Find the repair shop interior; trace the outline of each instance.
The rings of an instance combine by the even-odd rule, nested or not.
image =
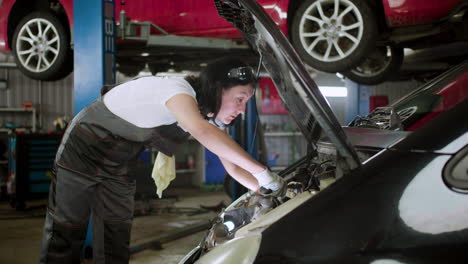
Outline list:
[[[0,263],[130,263],[134,264],[245,263],[370,263],[374,264],[419,263],[468,263],[468,1],[464,0],[109,0],[0,0]]]

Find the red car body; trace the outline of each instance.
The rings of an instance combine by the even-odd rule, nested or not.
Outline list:
[[[150,21],[172,34],[180,35],[225,38],[242,38],[241,34],[234,27],[219,16],[212,0],[197,1],[187,0],[170,1],[162,0],[148,0],[146,1],[127,1],[124,6],[116,3],[116,22],[118,22],[120,10],[124,9],[128,17],[137,21]],[[452,10],[460,4],[462,0],[382,0],[388,27],[406,26],[429,23],[448,15]],[[288,33],[287,17],[290,0],[259,0],[259,2],[284,33]],[[11,36],[8,29],[11,11],[17,0],[3,0],[0,7],[0,50],[10,50],[10,40]],[[73,0],[59,0],[67,15],[70,27],[73,27]]]
[[[358,117],[349,124],[352,126],[396,130],[415,131],[427,124],[440,115],[446,112],[468,100],[468,60],[465,61],[427,82],[388,106],[376,108],[364,118]],[[396,126],[391,124],[392,112],[398,115]]]
[[[468,99],[468,69],[461,74],[441,87],[433,91],[433,95],[441,98],[439,103],[433,106],[433,108],[423,117],[416,122],[415,122],[406,130],[413,131],[424,125],[443,113],[454,107],[464,101]]]
[[[389,27],[394,27],[407,26],[430,23],[443,17],[446,16],[460,4],[463,0],[446,0],[442,1],[438,0],[382,0],[385,14],[385,18]]]
[[[243,38],[240,32],[229,23],[218,15],[213,0],[194,1],[190,0],[167,1],[161,0],[150,0],[148,1],[128,1],[123,7],[119,4],[116,4],[116,19],[122,9],[124,9],[127,16],[133,20],[144,21],[150,21],[172,34],[178,35],[195,36],[225,38]],[[289,0],[259,0],[258,2],[264,7],[266,11],[273,19],[283,32],[287,34],[287,15]]]
[[[344,12],[337,19],[341,25],[336,27],[328,25],[336,19],[330,17],[330,10],[337,2],[332,1],[296,0],[258,0],[259,4],[263,7],[284,34],[288,36],[305,63],[318,70],[329,72],[345,72],[358,66],[372,52],[377,40],[398,44],[398,48],[411,47],[414,43],[401,43],[410,40],[418,41],[419,37],[428,36],[439,31],[438,25],[452,16],[459,16],[460,7],[468,8],[466,1],[462,0],[341,0],[336,12]],[[71,60],[71,52],[70,39],[73,40],[73,0],[2,0],[0,4],[0,51],[13,51],[19,69],[32,78],[44,80],[59,79],[67,73],[63,70]],[[156,25],[172,35],[206,37],[228,39],[244,39],[239,31],[218,15],[214,0],[179,0],[175,1],[159,0],[127,0],[123,5],[116,1],[115,6],[115,19],[118,24],[122,9],[129,21],[148,22]],[[48,49],[55,37],[51,36],[42,45],[32,39],[45,37],[39,36],[29,37],[25,28],[32,27],[28,20],[40,25],[44,20],[52,20],[56,16],[61,22],[53,27],[64,27],[56,36],[65,36],[60,41],[66,42],[61,47],[68,46],[58,53],[52,54],[58,46]],[[134,69],[142,68],[144,63],[135,61],[136,54],[127,54],[127,58],[121,58],[122,64]],[[383,76],[375,80],[383,79],[390,72],[396,72],[401,63],[396,59],[393,67],[387,66],[385,74],[372,68],[371,75],[374,71]],[[419,29],[398,31],[399,38],[392,39],[395,30],[417,25],[435,30],[426,30],[422,35]],[[121,50],[129,47],[142,53],[141,46],[120,46],[130,42],[119,38],[118,43]],[[320,19],[310,12],[321,5],[325,6]],[[157,50],[157,60],[167,63],[173,59],[161,60],[161,50]],[[432,44],[431,39],[420,42],[427,46]],[[162,34],[151,27],[152,34]],[[447,38],[441,42],[449,42],[454,40]],[[179,58],[179,63],[190,59]],[[20,43],[14,50],[13,43]],[[55,22],[44,22],[46,26]],[[334,51],[330,53],[332,42]],[[357,24],[358,30],[353,30]],[[345,74],[350,79],[358,81]],[[19,32],[15,38],[15,32]]]
[[[241,33],[225,20],[219,16],[212,0],[197,1],[187,0],[170,1],[162,0],[149,0],[145,1],[127,1],[124,6],[115,3],[115,17],[117,24],[119,21],[119,15],[122,10],[125,10],[126,14],[131,20],[138,21],[149,21],[157,25],[171,34],[187,36],[213,37],[222,38],[242,38]],[[12,30],[8,30],[11,19],[10,15],[17,0],[3,0],[0,6],[0,50],[6,51],[11,49],[11,41]],[[278,25],[283,32],[287,35],[287,11],[290,0],[259,0],[259,2]],[[65,11],[68,18],[70,29],[73,25],[73,0],[59,0]]]

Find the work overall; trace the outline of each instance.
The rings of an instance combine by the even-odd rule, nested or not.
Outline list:
[[[80,263],[80,257],[90,215],[92,215],[93,237],[93,263],[128,263],[129,257],[129,244],[133,210],[135,187],[135,180],[129,177],[128,165],[137,159],[138,155],[144,150],[145,145],[151,146],[169,156],[173,155],[178,145],[187,139],[188,134],[175,124],[161,126],[154,128],[140,128],[124,120],[110,112],[100,98],[79,113],[71,122],[64,135],[55,160],[55,172],[51,183],[48,206],[41,251],[40,263]]]

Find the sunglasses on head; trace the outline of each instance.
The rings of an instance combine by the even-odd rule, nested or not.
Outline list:
[[[241,81],[252,81],[256,79],[256,77],[253,68],[249,66],[244,66],[240,67],[234,68],[228,71],[228,78],[237,79]]]

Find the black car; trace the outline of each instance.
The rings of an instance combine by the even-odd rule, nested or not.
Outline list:
[[[401,129],[391,129],[390,123],[384,130],[359,126],[342,128],[337,121],[314,82],[307,73],[295,51],[273,22],[254,0],[215,0],[219,13],[238,28],[258,53],[264,68],[268,71],[280,93],[283,102],[309,144],[307,155],[280,173],[288,182],[287,192],[282,197],[276,198],[248,192],[234,202],[213,220],[213,225],[202,242],[179,263],[371,263],[375,264],[420,263],[468,263],[468,123],[466,119],[468,111],[468,99],[461,100],[412,132]]]

